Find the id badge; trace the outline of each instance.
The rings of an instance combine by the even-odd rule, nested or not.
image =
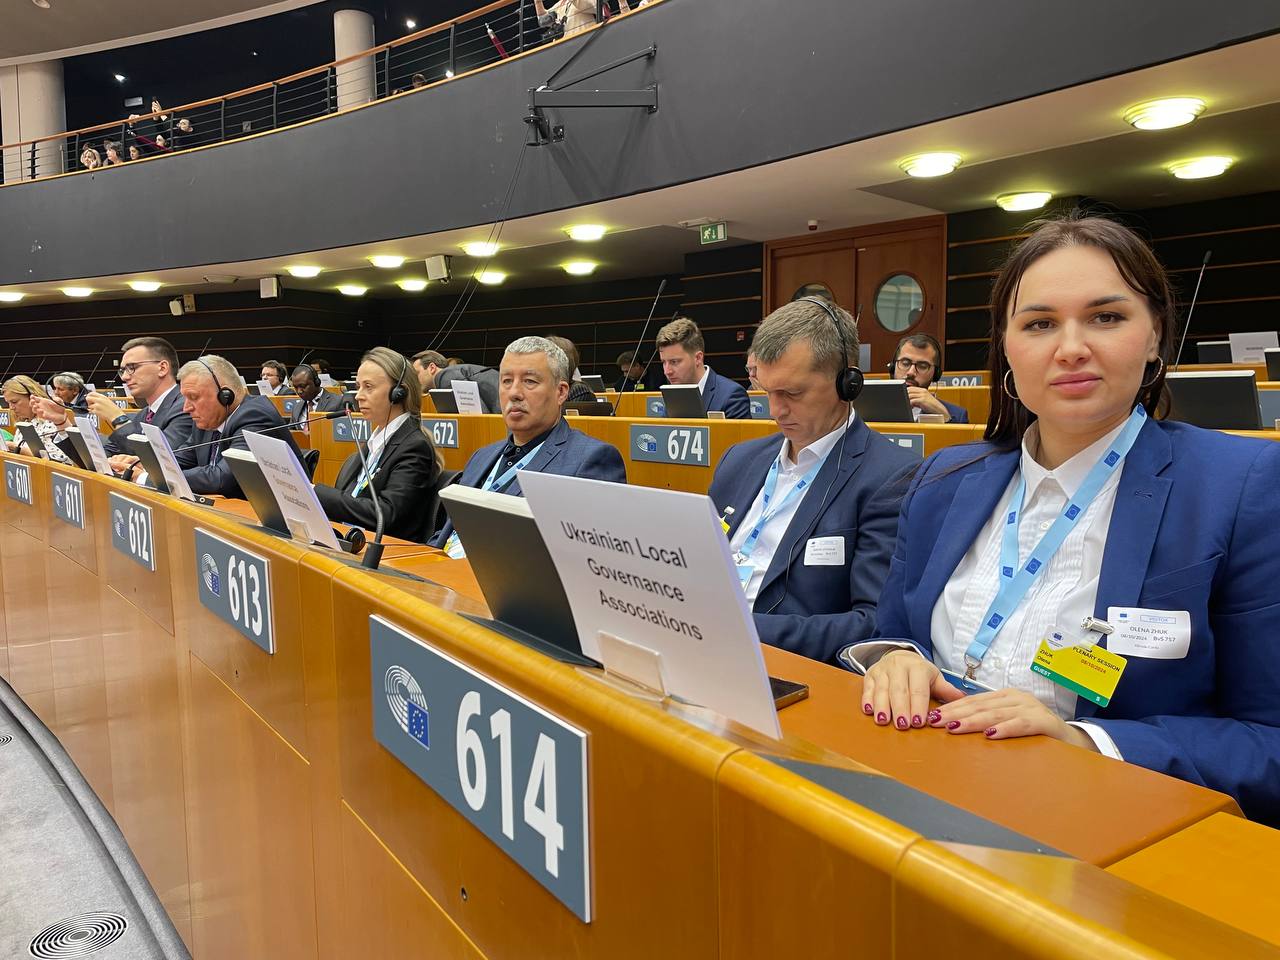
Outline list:
[[[745,590],[755,569],[754,565],[749,560],[749,559],[741,554],[736,554],[733,557],[736,571],[743,589]]]
[[[1073,641],[1061,632],[1054,632],[1041,641],[1031,666],[1032,671],[1069,690],[1101,707],[1108,705],[1127,663],[1125,658],[1084,640]]]

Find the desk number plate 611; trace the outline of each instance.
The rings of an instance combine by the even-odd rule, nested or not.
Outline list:
[[[591,921],[587,734],[375,615],[370,617],[373,726],[376,740],[583,921]]]

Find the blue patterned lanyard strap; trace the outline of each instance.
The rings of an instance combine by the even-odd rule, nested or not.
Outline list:
[[[765,482],[761,514],[737,553],[744,560],[750,557],[766,524],[776,516],[796,496],[810,485],[825,462],[825,457],[819,460],[795,486],[790,489],[782,499],[771,507],[771,501],[773,500],[780,468],[780,459],[784,454],[780,453],[771,466]]]
[[[1020,474],[1012,495],[1002,534],[998,591],[965,654],[966,677],[971,679],[1003,626],[1018,607],[1034,583],[1132,447],[1147,418],[1146,410],[1140,404],[1134,410],[1113,444],[1092,468],[1053,524],[1032,550],[1025,564],[1020,565],[1018,521],[1026,491],[1025,477]]]
[[[503,490],[512,480],[518,471],[526,467],[540,449],[541,443],[527,452],[522,458],[499,476],[498,472],[503,460],[501,454],[495,463],[484,485],[484,489],[491,492]]]

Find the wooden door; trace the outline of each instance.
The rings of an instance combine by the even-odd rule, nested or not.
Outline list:
[[[941,343],[944,283],[944,245],[940,229],[929,228],[858,238],[856,250],[856,303],[853,311],[861,310],[859,333],[861,342],[871,346],[870,372],[885,372],[902,337],[916,333],[929,334]]]
[[[821,285],[826,287],[838,305],[851,312],[855,285],[855,252],[852,244],[845,240],[825,240],[821,242],[775,250],[772,257],[769,296],[769,312],[793,300],[806,285]]]

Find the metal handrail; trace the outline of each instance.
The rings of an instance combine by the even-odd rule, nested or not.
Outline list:
[[[428,81],[422,89],[474,73],[543,45],[530,0],[496,0],[481,8],[348,57],[216,97],[167,108],[155,112],[0,146],[0,186],[87,171],[79,162],[85,148],[114,140],[127,157],[128,147],[141,139],[150,150],[145,159],[232,141],[297,124],[412,91],[412,77],[422,73]],[[370,98],[338,109],[340,84],[370,83]],[[367,61],[367,73],[343,80],[339,68]],[[250,108],[244,98],[260,93],[262,105]],[[184,133],[176,126],[183,118],[191,122],[192,130]],[[620,0],[607,0],[625,16],[638,11],[622,11]],[[237,129],[227,130],[229,109]],[[281,123],[282,118],[294,113],[301,115]],[[210,139],[209,126],[216,126],[216,136]],[[95,170],[108,168],[104,160]],[[165,139],[159,147],[157,133]]]

